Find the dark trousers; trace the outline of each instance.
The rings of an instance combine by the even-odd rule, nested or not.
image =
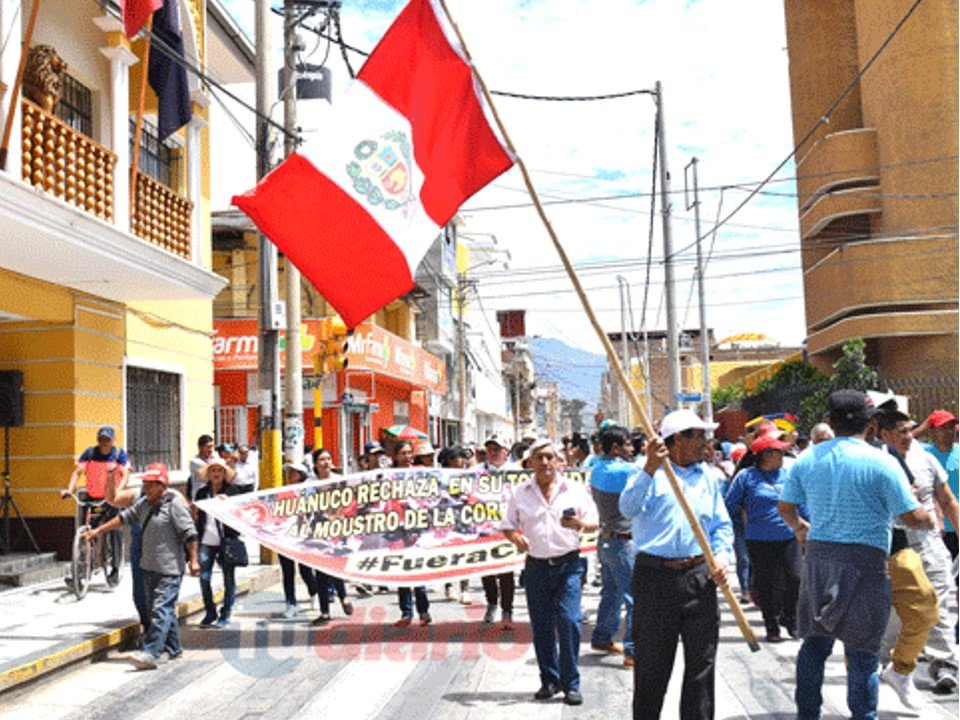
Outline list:
[[[515,589],[513,572],[508,572],[495,575],[485,576],[481,578],[483,588],[485,595],[487,606],[496,606],[499,600],[501,609],[505,612],[513,612],[513,606]]]
[[[706,565],[702,564],[686,570],[675,570],[643,564],[651,556],[638,556],[633,572],[634,626],[635,652],[633,710],[633,720],[654,720],[659,718],[672,670],[678,639],[683,638],[684,668],[679,717],[685,720],[711,720],[714,716],[714,686],[715,664],[719,632],[719,613],[716,585],[709,579]]]
[[[425,586],[418,586],[412,589],[408,587],[404,587],[398,588],[398,602],[401,612],[402,618],[412,618],[414,609],[414,600],[416,605],[416,609],[419,615],[424,615],[429,612],[429,601]]]
[[[747,540],[747,546],[750,556],[754,589],[763,617],[767,633],[779,636],[780,621],[789,630],[796,630],[796,610],[802,564],[802,555],[799,542],[795,538],[783,541],[765,541]]]
[[[295,582],[295,567],[297,563],[281,554],[279,558],[282,572],[282,576],[285,601],[288,605],[296,605]],[[299,565],[299,573],[311,597],[317,594],[318,590],[316,575],[314,569],[308,566],[303,565]]]

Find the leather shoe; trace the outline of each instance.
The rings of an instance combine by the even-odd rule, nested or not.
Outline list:
[[[551,685],[544,685],[535,693],[534,698],[537,700],[546,700],[551,698],[560,691],[558,687]]]
[[[778,643],[782,642],[783,638],[779,634],[769,633],[766,636],[767,642],[774,643]]]
[[[591,649],[598,651],[605,652],[609,654],[623,654],[624,650],[623,645],[613,641],[606,643],[591,643]]]
[[[571,690],[566,692],[564,698],[564,702],[569,705],[581,705],[583,702],[583,698],[580,692],[575,690]]]

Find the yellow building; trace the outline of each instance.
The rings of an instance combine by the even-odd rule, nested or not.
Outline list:
[[[173,481],[184,479],[199,434],[213,432],[212,300],[226,282],[211,270],[208,106],[210,89],[189,73],[193,120],[164,143],[156,139],[156,98],[148,91],[145,129],[133,201],[130,197],[131,130],[138,94],[143,41],[127,41],[114,3],[103,5],[92,0],[42,3],[30,47],[47,44],[67,63],[59,104],[51,113],[23,94],[11,109],[11,93],[32,3],[27,0],[0,1],[0,27],[10,39],[0,52],[0,123],[13,113],[13,141],[5,170],[0,175],[0,371],[21,371],[23,378],[23,424],[9,429],[11,490],[41,548],[67,551],[73,528],[73,504],[58,497],[83,449],[94,444],[98,426],[115,426],[118,444],[127,448],[136,472],[155,460],[169,464]],[[179,0],[187,62],[227,82],[253,79],[244,70],[252,53],[225,14],[210,0]]]
[[[956,405],[958,358],[958,10],[956,0],[929,0],[921,4],[875,61],[797,156],[798,199],[809,357],[822,370],[827,370],[848,338],[863,337],[867,344],[868,362],[878,367],[894,389],[919,399],[920,411],[925,402]],[[794,137],[798,143],[836,101],[909,10],[911,0],[821,0],[817,2],[785,0]],[[935,398],[928,391],[939,387],[942,391]]]

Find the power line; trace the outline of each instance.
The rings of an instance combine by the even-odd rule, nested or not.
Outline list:
[[[868,71],[919,6],[922,0],[916,0],[865,64],[850,81],[834,101],[806,133],[791,151],[757,187],[726,216],[723,220],[716,224],[714,231],[725,224],[753,199],[760,190],[804,147],[821,125],[829,121],[831,115],[847,96],[859,83],[864,74]],[[677,250],[672,255],[676,255],[687,250],[696,245],[699,239],[692,243]]]

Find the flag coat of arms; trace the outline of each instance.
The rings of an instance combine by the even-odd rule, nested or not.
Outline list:
[[[232,200],[301,272],[352,327],[412,288],[416,265],[463,202],[513,165],[514,158],[489,121],[482,96],[464,54],[437,1],[411,0],[382,38],[343,97],[335,105],[332,122],[325,122],[317,137],[267,175],[254,189]]]

